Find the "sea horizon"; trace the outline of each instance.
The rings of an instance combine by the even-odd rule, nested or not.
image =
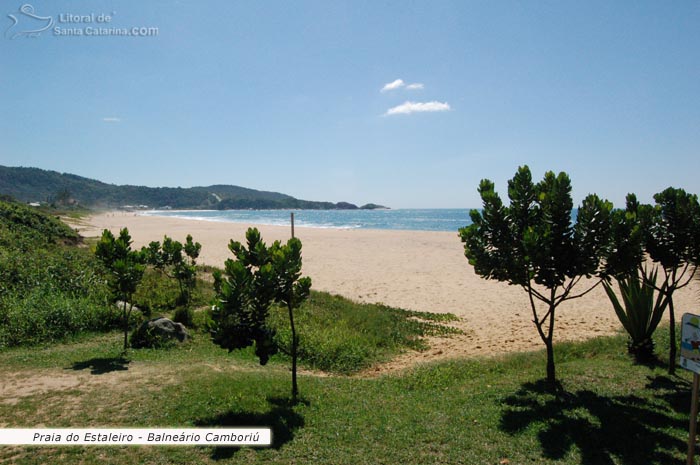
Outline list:
[[[314,210],[292,209],[256,210],[149,210],[138,213],[144,216],[153,216],[205,221],[258,224],[262,225],[283,226],[290,226],[290,214],[294,213],[296,227],[304,227],[322,229],[368,229],[391,230],[440,231],[455,232],[460,228],[471,224],[468,208],[400,208],[396,209],[356,210]]]

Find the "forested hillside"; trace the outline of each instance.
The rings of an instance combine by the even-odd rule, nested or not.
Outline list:
[[[345,202],[338,203],[302,200],[280,193],[255,190],[233,185],[217,185],[187,188],[175,187],[154,187],[108,184],[100,181],[71,174],[34,168],[0,166],[0,194],[8,195],[23,202],[42,202],[64,204],[77,204],[88,207],[109,208],[126,206],[146,206],[150,208],[203,209],[357,209],[356,205]],[[373,204],[369,204],[360,208],[374,209],[383,207]]]

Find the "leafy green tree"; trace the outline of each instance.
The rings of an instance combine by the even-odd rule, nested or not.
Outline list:
[[[297,375],[297,360],[298,338],[294,322],[294,309],[298,308],[308,297],[310,293],[311,281],[310,277],[301,277],[302,260],[301,255],[302,242],[296,238],[291,238],[285,246],[275,242],[271,249],[271,260],[277,279],[275,301],[287,307],[292,337],[291,346],[292,368],[292,393],[293,401],[296,402],[298,394]]]
[[[246,235],[248,248],[236,241],[230,241],[229,247],[236,259],[226,259],[224,274],[215,271],[214,275],[218,304],[213,306],[209,330],[213,340],[216,344],[231,351],[255,345],[255,352],[259,359],[261,365],[265,365],[271,356],[278,352],[274,339],[275,332],[268,324],[267,319],[270,307],[274,303],[276,282],[268,248],[262,241],[258,229],[249,229]]]
[[[133,307],[132,297],[143,276],[145,268],[145,258],[142,252],[131,250],[132,241],[127,228],[122,228],[117,239],[108,229],[104,230],[101,238],[96,247],[96,256],[104,265],[110,273],[109,283],[113,292],[122,302],[122,320],[124,332],[124,351],[127,351],[129,320]]]
[[[180,293],[175,303],[185,306],[187,314],[185,324],[191,324],[190,304],[196,284],[197,269],[196,261],[201,251],[201,244],[193,241],[192,235],[187,235],[185,245],[165,235],[162,243],[155,241],[151,242],[148,247],[143,249],[148,263],[172,279],[177,280]]]
[[[553,343],[556,309],[563,302],[583,296],[599,284],[606,272],[604,264],[610,248],[612,204],[593,195],[586,197],[579,209],[576,223],[572,225],[571,215],[573,206],[570,181],[566,173],[547,172],[541,182],[534,185],[529,167],[523,165],[508,183],[509,206],[505,206],[496,192],[494,183],[485,179],[481,181],[478,191],[483,202],[483,211],[471,210],[470,215],[473,224],[458,230],[465,249],[465,254],[476,273],[487,279],[494,279],[520,286],[527,292],[535,326],[546,347],[547,355],[547,381],[552,385],[556,383]],[[583,277],[598,277],[584,292],[574,294],[573,290]],[[536,300],[544,304],[544,310],[538,308]]]
[[[663,280],[661,286],[655,288],[667,298],[670,321],[669,373],[674,373],[677,350],[675,313],[673,296],[676,291],[688,285],[695,274],[700,257],[700,206],[696,195],[687,193],[682,189],[670,187],[654,195],[656,206],[634,204],[631,208],[635,209],[641,225],[643,249],[648,255],[663,271]],[[645,277],[645,282],[650,282],[648,273]]]
[[[230,241],[229,248],[236,258],[226,260],[224,274],[215,273],[215,288],[217,295],[218,304],[213,307],[209,324],[209,330],[213,340],[216,344],[231,351],[254,345],[261,365],[265,365],[271,356],[278,351],[274,330],[268,323],[269,308],[275,303],[284,304],[288,309],[292,331],[292,394],[295,402],[298,394],[296,371],[298,337],[294,325],[293,312],[308,296],[311,283],[310,278],[301,278],[301,242],[297,239],[290,239],[284,246],[277,240],[268,248],[262,240],[259,231],[255,228],[249,228],[246,234],[247,247],[236,241]]]

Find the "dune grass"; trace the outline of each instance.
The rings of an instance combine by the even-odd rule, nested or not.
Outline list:
[[[131,351],[127,358],[120,358],[118,345],[102,334],[45,349],[19,348],[0,352],[0,377],[16,380],[79,376],[80,384],[52,391],[34,392],[17,399],[15,404],[0,403],[0,419],[6,427],[42,425],[60,427],[106,426],[115,427],[158,426],[270,426],[273,430],[274,446],[264,449],[189,447],[18,447],[0,449],[0,461],[19,464],[104,463],[239,463],[426,464],[437,463],[493,464],[506,463],[581,464],[655,464],[682,463],[685,451],[690,395],[689,375],[679,369],[679,376],[668,376],[662,363],[649,366],[635,365],[626,353],[625,337],[607,337],[580,343],[559,344],[557,351],[561,388],[553,394],[543,385],[544,352],[511,355],[495,359],[477,359],[428,364],[402,373],[374,379],[306,374],[300,377],[301,404],[289,404],[289,371],[284,360],[273,360],[268,367],[259,367],[250,352],[228,354],[202,338],[176,349]],[[666,331],[661,330],[657,342],[659,354],[663,352]]]
[[[354,302],[343,297],[322,292],[312,292],[311,297],[294,313],[300,335],[299,360],[309,368],[337,373],[350,374],[387,360],[401,351],[408,349],[419,350],[428,349],[423,337],[433,335],[445,337],[462,332],[448,325],[451,321],[456,321],[457,317],[451,314],[437,314],[408,311],[379,304],[365,304]],[[286,308],[273,307],[271,311],[271,322],[277,333],[277,338],[283,353],[288,353],[291,345],[291,333]]]

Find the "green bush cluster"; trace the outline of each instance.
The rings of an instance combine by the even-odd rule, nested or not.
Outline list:
[[[178,289],[177,283],[169,279],[160,272],[153,269],[147,269],[137,290],[133,297],[134,305],[138,307],[146,317],[172,311],[176,308],[176,300]]]
[[[72,296],[66,293],[58,292],[50,286],[34,288],[25,295],[11,294],[0,300],[0,348],[29,344],[44,343],[62,339],[68,336],[87,331],[110,330],[118,324],[118,314],[108,300],[98,302],[93,296]]]
[[[116,315],[99,266],[91,252],[85,248],[75,247],[78,237],[76,233],[57,219],[16,203],[0,201],[0,348],[24,344],[31,344],[52,341],[84,331],[106,330],[114,327]]]
[[[133,295],[134,305],[138,307],[146,317],[155,316],[172,312],[173,314],[186,310],[178,302],[179,287],[177,281],[171,279],[158,270],[151,268],[147,268],[134,296]],[[198,278],[191,296],[190,305],[195,308],[209,306],[214,296],[212,283]],[[187,326],[191,326],[183,322]]]
[[[77,233],[67,225],[56,218],[45,214],[24,205],[10,201],[0,200],[0,227],[14,234],[31,238],[31,242],[48,243],[55,243],[60,241],[72,243],[77,243],[79,237]]]

